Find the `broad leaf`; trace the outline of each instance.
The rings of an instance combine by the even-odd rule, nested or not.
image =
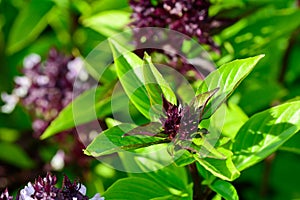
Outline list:
[[[171,198],[168,199],[180,199],[180,196],[176,196],[171,193],[164,185],[161,185],[151,180],[145,179],[146,178],[133,177],[129,177],[131,178],[127,178],[121,179],[117,181],[110,187],[109,187],[103,195],[106,199],[122,200],[127,199],[136,200],[149,199],[167,196]]]
[[[275,151],[290,138],[300,130],[300,101],[296,101],[294,102],[286,103],[269,109],[260,113],[256,114],[249,119],[241,128],[238,133],[232,146],[232,150],[234,154],[233,160],[235,164],[240,171],[245,169],[259,162],[264,159]]]
[[[23,8],[12,26],[9,36],[7,48],[7,53],[12,54],[20,50],[30,43],[30,42],[34,41],[47,25],[47,15],[50,11],[54,5],[54,2],[50,0],[32,0],[27,6]]]
[[[117,42],[110,40],[110,44],[113,54],[115,64],[118,77],[127,95],[131,101],[140,112],[148,119],[150,119],[150,115],[149,112],[151,107],[147,92],[142,75],[141,69],[143,65],[143,61],[138,56],[131,52],[130,52],[123,47],[118,44]]]
[[[239,198],[236,190],[232,184],[228,182],[221,180],[216,180],[210,185],[209,186],[211,189],[223,197],[224,199],[229,200],[238,200]]]
[[[121,124],[111,128],[99,134],[88,146],[85,151],[86,154],[96,157],[113,153],[118,152],[127,151],[141,148],[156,144],[158,144],[166,142],[165,139],[149,136],[143,136],[139,135],[135,136],[125,136],[123,135],[133,129],[136,125],[126,124]]]
[[[232,161],[232,152],[229,152],[231,151],[225,149],[219,148],[218,150],[227,157],[227,158],[223,160],[219,159],[209,158],[201,158],[196,155],[195,154],[195,158],[201,166],[211,173],[215,176],[220,178],[224,180],[231,181],[237,178],[240,174],[238,170],[236,168]]]
[[[262,55],[257,56],[245,59],[236,60],[225,64],[221,66],[218,70],[214,71],[208,75],[199,87],[197,91],[197,95],[219,88],[219,91],[213,96],[211,101],[205,110],[204,116],[202,117],[206,118],[210,117],[215,111],[232,93],[235,89],[246,76],[252,71],[257,62],[264,56]]]
[[[41,137],[41,139],[44,139],[60,132],[74,127],[98,119],[96,118],[101,118],[111,113],[110,96],[112,89],[113,84],[105,86],[100,86],[96,88],[92,88],[80,95],[71,103],[62,110],[59,114],[57,118],[52,121],[50,125],[45,131]],[[119,105],[123,105],[121,103],[123,99],[121,95],[117,100],[121,100]],[[118,109],[117,107],[113,109]]]

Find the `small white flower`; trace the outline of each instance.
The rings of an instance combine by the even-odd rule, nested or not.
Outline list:
[[[95,196],[90,199],[91,200],[105,200],[105,198],[100,196],[100,194],[98,193],[94,195]]]
[[[28,94],[28,88],[23,87],[20,87],[13,89],[12,93],[21,98],[24,97]]]
[[[82,195],[86,195],[86,187],[82,184],[78,184],[77,186],[79,189],[79,191]],[[81,188],[79,188],[79,187],[80,187]]]
[[[41,61],[41,57],[37,54],[33,53],[34,54],[31,54],[26,57],[25,58],[23,62],[23,64],[24,68],[29,69],[33,68],[33,67]]]
[[[58,150],[54,157],[52,158],[50,163],[52,168],[57,171],[59,171],[63,169],[65,164],[64,160],[65,154],[63,150]]]
[[[1,94],[1,98],[5,103],[6,104],[1,107],[1,112],[6,113],[11,113],[14,109],[19,100],[19,97],[17,95],[13,94],[10,95],[5,92],[4,92],[2,93]]]
[[[17,76],[14,78],[14,82],[22,87],[28,88],[30,87],[32,83],[30,79],[28,77],[24,76]]]
[[[27,186],[25,186],[25,188],[20,191],[20,200],[35,200],[30,196],[33,195],[35,191],[31,183],[29,182]]]
[[[36,83],[40,86],[42,86],[48,84],[50,79],[49,78],[49,77],[42,75],[40,77],[39,75],[36,79]]]
[[[69,70],[68,74],[66,75],[70,78],[78,76],[79,79],[84,82],[85,81],[88,79],[88,74],[84,67],[84,61],[79,57],[78,57],[73,60],[69,62],[68,62],[67,66]]]

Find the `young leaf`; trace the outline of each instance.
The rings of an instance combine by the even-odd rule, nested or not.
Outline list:
[[[150,114],[149,112],[151,107],[146,88],[144,82],[143,78],[141,75],[141,67],[143,66],[143,62],[138,56],[131,52],[130,52],[116,42],[110,39],[110,44],[113,54],[115,64],[118,77],[127,95],[136,108],[148,119],[150,119]]]
[[[232,152],[231,152],[228,150],[219,148],[218,150],[227,157],[225,160],[210,158],[201,158],[195,154],[195,158],[202,167],[204,167],[204,168],[215,176],[220,178],[224,180],[231,181],[237,178],[240,174],[240,173],[236,168],[232,161]]]
[[[205,110],[203,117],[208,119],[215,111],[231,94],[234,90],[247,75],[252,71],[254,67],[257,63],[264,55],[257,56],[245,59],[236,60],[225,64],[221,66],[218,70],[214,71],[208,75],[199,87],[197,91],[197,95],[219,88],[219,91],[213,96],[211,101]]]
[[[20,50],[30,43],[30,42],[34,41],[47,25],[47,15],[50,11],[54,5],[54,2],[50,0],[31,0],[27,6],[23,8],[12,26],[9,36],[7,48],[7,53],[12,54]]]
[[[218,194],[222,196],[225,200],[238,200],[239,198],[236,190],[233,185],[228,182],[224,181],[225,180],[221,180],[217,179],[219,180],[214,181],[209,187]]]
[[[105,116],[111,113],[110,96],[113,84],[105,86],[100,86],[97,88],[92,88],[80,95],[71,103],[62,110],[59,114],[57,118],[52,121],[50,125],[41,136],[41,139],[45,139],[56,134],[60,132],[74,127],[97,119]],[[122,97],[119,97],[118,100],[122,100]],[[118,109],[117,107],[113,109]]]
[[[300,101],[293,101],[295,102],[286,103],[269,109],[260,113],[256,114],[249,119],[241,128],[238,133],[232,146],[232,150],[234,154],[233,160],[235,164],[240,171],[245,169],[259,162],[264,159],[275,151],[284,143],[295,134],[300,130]]]
[[[165,139],[149,136],[143,136],[139,135],[135,136],[124,136],[124,134],[135,128],[135,125],[127,124],[121,124],[111,128],[99,134],[88,146],[85,151],[86,154],[96,157],[113,153],[117,152],[121,152],[125,150],[132,150],[141,148],[156,144],[165,143]]]
[[[149,96],[150,102],[153,105],[158,104],[162,105],[162,100],[161,95],[163,94],[166,99],[171,103],[175,105],[177,103],[177,99],[176,96],[173,91],[169,85],[160,73],[153,64],[151,60],[151,57],[146,53],[145,52],[143,70],[143,75],[145,80],[146,86],[147,91]]]

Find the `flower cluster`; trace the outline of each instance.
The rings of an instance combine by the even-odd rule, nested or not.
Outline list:
[[[42,63],[41,58],[38,54],[32,54],[24,59],[23,68],[22,73],[23,71],[24,76],[15,77],[16,86],[11,95],[4,93],[1,94],[2,99],[6,104],[0,109],[5,113],[10,113],[19,101],[21,101],[22,105],[26,107],[33,116],[33,122],[32,126],[36,136],[38,136],[46,129],[49,124],[67,104],[71,102],[73,97],[77,95],[74,91],[83,91],[89,87],[88,81],[89,77],[83,66],[83,61],[78,57],[65,56],[53,48],[49,52],[48,58]]]
[[[8,191],[6,188],[5,190],[0,196],[0,200],[13,200],[13,196],[10,196]]]
[[[72,183],[67,176],[64,177],[63,184],[62,188],[60,189],[55,186],[57,182],[57,178],[48,173],[45,178],[38,177],[33,184],[30,181],[24,189],[20,190],[15,200],[75,200],[73,199],[80,200],[89,200],[89,199],[86,195],[86,187],[82,184],[75,181]],[[0,200],[11,200],[14,198],[11,196],[9,196],[7,189],[0,195]],[[101,197],[98,193],[90,199],[91,200],[104,200],[104,197]]]
[[[130,5],[133,11],[131,17],[132,21],[129,26],[134,27],[134,40],[137,54],[142,57],[143,55],[143,51],[147,51],[150,55],[153,52],[163,53],[169,60],[166,64],[174,68],[183,74],[185,74],[189,71],[195,71],[197,78],[203,79],[202,73],[196,70],[194,66],[185,58],[187,57],[182,51],[183,42],[189,38],[196,38],[200,44],[205,44],[210,46],[214,51],[219,51],[219,49],[212,39],[210,33],[212,28],[212,24],[213,19],[208,16],[208,12],[210,5],[209,0],[182,0],[178,1],[172,0],[158,0],[154,1],[146,0],[130,0]],[[152,27],[167,28],[162,30],[147,28],[145,27]],[[168,31],[167,29],[177,31],[183,35]]]
[[[211,20],[208,15],[208,11],[210,4],[208,0],[182,0],[178,1],[174,0],[158,0],[154,1],[146,0],[130,0],[130,5],[133,11],[133,13],[131,17],[133,21],[132,21],[131,25],[138,28],[147,27],[155,27],[168,28],[179,32],[190,37],[196,37],[200,43],[205,44],[214,45],[209,33],[210,29],[210,24]]]

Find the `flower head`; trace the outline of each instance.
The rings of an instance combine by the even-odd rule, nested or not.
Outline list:
[[[16,199],[19,200],[76,200],[86,200],[90,199],[86,196],[86,187],[82,184],[75,181],[72,183],[68,177],[64,175],[63,185],[61,189],[60,189],[55,186],[57,182],[56,177],[51,175],[52,174],[47,174],[45,178],[38,177],[35,181],[33,185],[30,181],[26,187],[20,191]],[[104,200],[104,197],[101,197],[98,193],[90,200]],[[0,197],[1,200],[3,194],[7,196],[9,194],[4,192]],[[12,196],[11,199],[7,200],[12,200]],[[2,200],[6,200],[5,198]]]
[[[11,112],[19,101],[32,114],[33,120],[32,127],[37,137],[47,128],[50,123],[66,105],[72,101],[73,96],[77,96],[81,92],[89,88],[88,75],[84,68],[84,63],[80,57],[76,57],[68,56],[58,52],[55,48],[51,48],[47,58],[44,62],[38,54],[31,54],[24,59],[22,72],[25,75],[21,76],[15,77],[14,81],[16,86],[11,95],[4,93],[1,94],[2,99],[6,104],[1,108],[2,112],[8,113]]]
[[[190,37],[196,37],[200,43],[208,44],[214,46],[214,44],[211,38],[209,33],[210,29],[210,24],[211,20],[208,15],[208,11],[210,4],[208,0],[182,0],[178,1],[174,0],[159,0],[155,1],[145,0],[130,0],[130,5],[134,13],[131,16],[132,20],[131,25],[138,28],[147,27],[155,27],[168,28],[182,33]]]
[[[0,200],[13,200],[13,196],[10,196],[7,188],[1,193],[0,198]]]

